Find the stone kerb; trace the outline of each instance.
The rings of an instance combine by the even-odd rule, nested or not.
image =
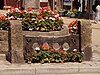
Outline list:
[[[81,22],[81,49],[84,53],[84,60],[86,61],[90,61],[92,58],[92,49],[91,45],[92,43],[92,29],[90,21],[86,20],[80,20]]]
[[[22,28],[22,24],[17,20],[11,20],[10,23],[10,27],[8,33],[8,40],[9,46],[8,44],[9,48],[8,46],[9,50],[7,54],[7,60],[12,63],[24,63],[23,50],[23,39]]]

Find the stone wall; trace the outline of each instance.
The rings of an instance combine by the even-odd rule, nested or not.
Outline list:
[[[0,53],[4,53],[8,51],[8,31],[2,30],[0,30]]]

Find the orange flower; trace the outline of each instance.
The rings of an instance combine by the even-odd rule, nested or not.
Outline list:
[[[39,19],[42,19],[42,16],[38,16]]]

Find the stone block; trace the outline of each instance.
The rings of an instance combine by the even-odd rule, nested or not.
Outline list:
[[[89,20],[81,20],[81,49],[84,53],[84,60],[86,61],[90,61],[92,58],[92,50],[91,46],[92,42],[92,28],[91,24]]]
[[[9,50],[7,54],[8,61],[10,61],[12,63],[24,63],[23,50],[23,40],[22,27],[21,23],[17,20],[11,20],[10,23],[10,27],[8,33],[8,40],[9,46]]]

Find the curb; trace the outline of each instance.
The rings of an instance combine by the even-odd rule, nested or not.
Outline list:
[[[87,63],[84,62],[82,63],[57,63],[57,64],[55,63],[51,63],[47,64],[49,63],[41,64],[38,63],[34,64],[14,64],[4,65],[0,65],[0,73],[4,72],[8,73],[7,72],[15,73],[14,72],[18,73],[17,72],[19,73],[20,72],[26,73],[39,74],[70,74],[68,73],[73,74],[71,73],[78,74],[76,73],[80,74],[79,73],[85,74],[83,73],[95,73],[100,74],[100,63],[98,62],[99,63],[95,62],[97,63],[91,62],[85,62]]]

